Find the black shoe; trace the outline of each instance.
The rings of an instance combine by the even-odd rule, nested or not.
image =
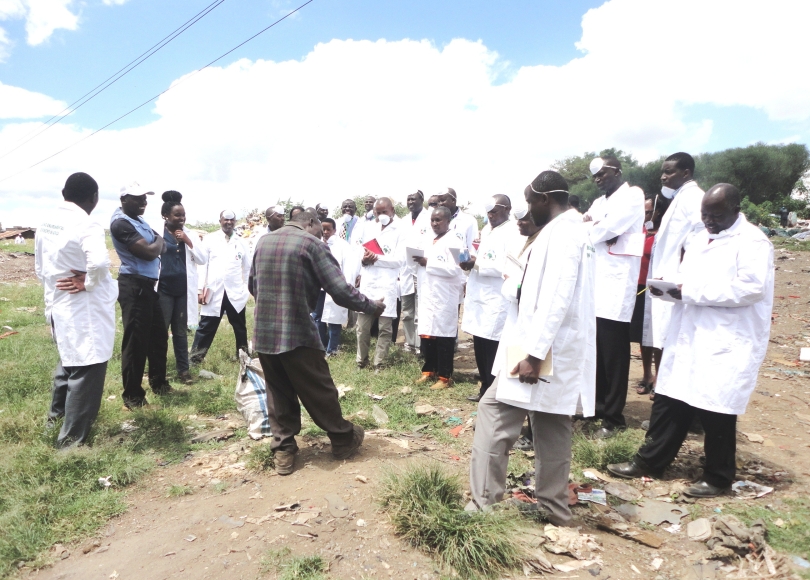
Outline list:
[[[162,383],[155,385],[151,385],[152,390],[156,395],[161,396],[169,394],[173,392],[174,390],[171,385],[168,381],[163,381]]]
[[[178,376],[178,380],[184,384],[189,385],[194,383],[194,380],[192,376],[191,376],[189,372],[185,372],[183,373],[179,373]]]
[[[476,395],[472,395],[467,397],[467,401],[468,400],[472,402],[480,402],[481,398],[481,395],[477,394]]]
[[[333,445],[332,453],[334,458],[340,460],[347,459],[361,446],[364,439],[364,429],[358,425],[353,425],[353,440],[348,446],[336,448]]]
[[[727,489],[723,488],[717,487],[703,480],[700,480],[684,490],[684,494],[690,497],[703,498],[712,498],[722,494]]]
[[[611,438],[624,429],[625,428],[616,428],[602,427],[593,433],[593,438],[602,440]]]
[[[141,399],[123,399],[125,409],[131,410],[144,407],[148,405],[147,399],[143,398]]]
[[[530,451],[534,449],[533,441],[522,435],[515,443],[513,446],[513,449],[524,451]]]
[[[610,473],[618,477],[629,479],[640,478],[644,476],[655,476],[651,472],[634,461],[624,463],[607,465],[607,468]]]

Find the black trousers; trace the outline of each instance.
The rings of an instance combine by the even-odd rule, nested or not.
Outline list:
[[[695,416],[699,416],[705,430],[704,449],[706,459],[703,476],[704,480],[714,486],[728,488],[734,480],[736,471],[736,428],[737,416],[709,411],[693,407],[682,401],[656,393],[652,408],[649,429],[647,433],[647,441],[637,453],[636,461],[654,473],[661,473],[673,461],[686,437],[689,428]]]
[[[248,351],[248,344],[245,313],[246,307],[237,312],[228,299],[227,293],[223,293],[220,316],[201,316],[199,325],[194,338],[191,351],[191,361],[196,364],[202,362],[211,346],[222,318],[223,314],[227,314],[228,320],[233,328],[236,342],[236,356],[240,350]]]
[[[120,274],[118,280],[118,299],[122,312],[123,334],[121,352],[123,399],[125,404],[133,403],[137,405],[143,402],[146,393],[141,384],[147,360],[149,364],[148,372],[149,382],[152,389],[158,391],[165,387],[167,358],[168,334],[163,315],[159,302],[159,295],[154,289],[155,281],[142,276],[126,274]]]
[[[455,341],[455,337],[434,337],[426,338],[422,335],[421,340],[421,350],[425,360],[422,368],[422,372],[429,372],[434,374],[439,377],[448,379],[452,378],[453,370],[453,360]]]
[[[481,378],[481,385],[479,393],[482,396],[492,384],[495,378],[491,373],[494,363],[499,343],[499,341],[473,336],[474,353],[477,367]]]
[[[596,417],[602,419],[602,425],[610,429],[626,427],[626,423],[623,414],[627,396],[630,364],[630,323],[596,317],[596,403],[595,407]]]
[[[307,411],[315,424],[326,432],[331,440],[333,453],[353,442],[353,424],[343,417],[337,390],[332,379],[324,351],[307,347],[299,347],[294,350],[274,355],[258,353],[267,386],[268,418],[273,436],[270,449],[295,452],[299,449],[294,437],[301,431],[301,403]]]

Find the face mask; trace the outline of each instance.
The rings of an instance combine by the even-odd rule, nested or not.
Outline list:
[[[366,218],[368,219],[372,219],[374,218],[374,214],[373,211],[369,211],[368,213],[367,211]]]
[[[381,214],[378,218],[379,221],[382,226],[386,226],[391,222],[391,218],[386,214]]]
[[[655,226],[654,222],[651,220],[646,222],[645,221],[644,227],[647,231],[651,231]],[[654,206],[652,214],[654,217],[656,209],[657,205],[657,197],[656,195],[654,202]]]
[[[676,191],[676,190],[662,185],[661,189],[661,193],[664,197],[668,199],[672,199],[673,198]]]
[[[343,220],[345,223],[349,223],[352,219],[352,216],[349,214],[347,213],[343,215]]]

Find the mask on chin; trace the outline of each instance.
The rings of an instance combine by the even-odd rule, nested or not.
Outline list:
[[[343,214],[343,219],[344,223],[349,223],[352,219],[352,218],[351,214],[347,213],[345,214]]]
[[[647,231],[651,231],[654,227],[654,222],[652,221],[647,221],[646,223],[645,221],[644,227]]]
[[[664,197],[668,199],[673,199],[674,195],[677,190],[665,186],[661,186],[661,193]]]
[[[379,223],[383,226],[387,226],[391,221],[391,218],[386,214],[381,214],[378,218]]]

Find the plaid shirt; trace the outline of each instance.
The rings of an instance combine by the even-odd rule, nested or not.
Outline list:
[[[303,227],[296,223],[288,223],[273,234],[260,237],[254,256],[248,286],[256,301],[254,313],[254,350],[266,354],[278,354],[291,351],[300,346],[324,350],[317,328],[310,315],[316,308],[319,291],[322,287],[333,299],[337,305],[365,313],[373,313],[375,309],[374,303],[346,282],[340,267],[326,244],[304,231]]]

